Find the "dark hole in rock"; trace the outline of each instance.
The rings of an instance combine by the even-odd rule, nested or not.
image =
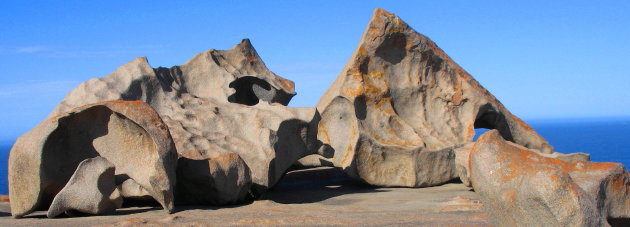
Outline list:
[[[613,227],[630,226],[630,218],[608,218],[607,220],[609,225],[610,224]]]
[[[271,101],[273,98],[273,93],[275,93],[272,89],[269,83],[259,78],[251,76],[247,76],[238,78],[229,84],[229,88],[233,88],[237,91],[228,97],[228,101],[234,103],[238,103],[250,106],[255,105],[262,99],[266,101]]]
[[[380,46],[376,49],[375,54],[379,57],[391,63],[392,64],[396,64],[400,62],[406,55],[406,47],[407,41],[405,35],[399,32],[395,32],[397,33],[388,34],[385,39]]]
[[[356,118],[360,120],[365,120],[367,113],[367,107],[365,97],[362,95],[358,96],[357,96],[354,101],[354,105]]]
[[[496,110],[492,105],[488,104],[481,106],[477,114],[475,122],[474,121],[475,135],[472,141],[476,141],[480,135],[489,130],[494,129],[498,130],[502,137],[506,140],[514,142],[514,140],[508,124],[504,115]]]

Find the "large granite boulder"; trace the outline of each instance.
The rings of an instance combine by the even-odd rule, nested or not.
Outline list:
[[[82,161],[64,188],[55,196],[49,209],[46,215],[50,218],[55,217],[65,212],[76,211],[88,214],[96,214],[113,213],[116,209],[121,207],[123,201],[120,192],[116,186],[115,173],[115,166],[105,158],[101,157],[96,157]]]
[[[173,190],[175,183],[175,173],[177,154],[168,129],[154,110],[145,103],[137,101],[109,101],[79,107],[49,118],[30,131],[18,138],[10,152],[8,176],[12,215],[17,218],[21,217],[37,209],[47,209],[53,199],[69,181],[71,177],[81,162],[86,159],[101,156],[114,164],[117,177],[131,178],[149,192],[150,195],[168,211],[173,211]]]
[[[498,131],[493,130],[483,134],[471,148],[469,165],[470,173],[470,182],[497,225],[502,226],[608,226],[607,220],[612,221],[630,218],[630,175],[622,165],[617,163],[602,163],[572,160],[564,161],[558,158],[546,157],[539,153],[520,145],[505,140]]]
[[[139,100],[150,104],[162,118],[168,127],[173,138],[180,158],[192,160],[203,160],[207,163],[216,157],[224,154],[235,153],[242,159],[250,170],[254,190],[260,192],[275,184],[290,166],[298,159],[309,154],[316,141],[316,131],[318,115],[314,108],[292,108],[284,106],[295,94],[293,82],[280,77],[268,70],[249,41],[245,39],[239,44],[228,50],[208,50],[195,56],[183,65],[169,68],[152,68],[145,58],[138,58],[122,66],[106,77],[89,80],[76,88],[58,105],[53,114],[64,112],[71,108],[90,103],[113,99],[122,100]],[[195,171],[185,168],[198,168],[185,164],[177,166],[192,176],[182,178],[182,181],[207,179],[212,173]],[[186,185],[210,186],[211,182],[179,182]],[[211,192],[213,188],[200,188],[197,190]]]
[[[350,175],[374,185],[417,187],[437,185],[448,181],[458,176],[455,170],[453,150],[473,141],[475,128],[497,129],[507,139],[544,153],[553,153],[553,148],[529,126],[511,113],[470,75],[450,58],[431,40],[415,31],[396,16],[377,8],[356,50],[344,69],[319,101],[317,108],[322,115],[319,124],[318,139],[332,147],[335,156],[328,160]]]

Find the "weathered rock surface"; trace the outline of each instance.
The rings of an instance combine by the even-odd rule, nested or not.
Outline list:
[[[286,105],[295,94],[293,82],[278,76],[267,69],[248,39],[244,39],[241,43],[229,50],[217,50],[211,49],[196,55],[183,65],[169,68],[151,68],[146,57],[140,57],[122,66],[106,77],[92,79],[83,83],[68,94],[65,98],[54,110],[52,114],[59,114],[78,106],[108,100],[140,100],[148,103],[156,109],[162,115],[161,109],[168,108],[177,100],[168,101],[164,99],[173,99],[172,95],[185,93],[195,97],[253,105],[257,104],[261,100],[270,103],[278,103]]]
[[[492,130],[482,135],[470,150],[470,179],[473,187],[479,194],[483,203],[497,224],[501,226],[608,226],[607,219],[613,221],[617,219],[630,217],[630,175],[622,165],[617,163],[600,163],[584,161],[569,162],[554,158],[546,157],[523,146],[504,140],[498,131]]]
[[[311,153],[311,148],[316,140],[317,115],[314,108],[292,108],[284,106],[295,93],[293,82],[280,77],[268,70],[248,40],[244,40],[230,50],[211,50],[198,54],[183,65],[170,68],[152,68],[148,63],[146,58],[138,58],[124,65],[108,76],[88,81],[71,91],[53,113],[60,113],[77,106],[110,99],[131,100],[139,100],[150,104],[167,124],[175,143],[179,157],[193,160],[211,159],[222,154],[237,153],[251,171],[251,176],[257,192],[274,184],[296,160]],[[193,174],[182,180],[207,178],[211,173],[184,171]],[[197,182],[180,182],[191,186]]]
[[[457,177],[452,150],[472,141],[475,128],[498,129],[505,138],[544,153],[553,153],[552,147],[528,125],[512,114],[491,94],[441,50],[435,43],[415,31],[396,16],[377,8],[355,52],[341,73],[320,100],[317,107],[322,116],[319,126],[318,139],[334,148],[334,157],[330,160],[335,166],[343,168],[347,173],[374,185],[415,187],[436,185]]]
[[[469,143],[462,146],[454,149],[455,157],[455,161],[456,171],[459,177],[463,184],[469,187],[472,187],[470,180],[470,172],[469,168],[470,164],[470,153],[475,143]],[[544,157],[553,158],[559,159],[566,162],[570,162],[589,161],[591,155],[579,152],[577,153],[566,154],[555,152],[549,154],[545,153],[541,153],[537,150],[533,149],[528,149],[532,152],[534,152]]]
[[[121,194],[125,199],[144,200],[151,200],[151,196],[149,192],[131,178],[127,178],[127,179],[122,182],[123,183],[118,184],[118,188]]]
[[[215,205],[223,205],[237,203],[247,198],[252,182],[250,170],[242,159],[234,152],[229,154],[223,154],[211,159],[206,159],[196,160],[185,158],[179,159],[177,175],[178,183],[176,188],[177,194],[177,204],[200,205],[210,204]]]
[[[175,169],[177,155],[167,127],[148,104],[137,101],[108,101],[79,107],[62,114],[51,117],[17,139],[10,153],[9,164],[9,192],[11,200],[12,216],[19,218],[37,209],[46,209],[57,194],[67,183],[81,161],[101,155],[116,166],[116,175],[131,178],[149,192],[149,194],[167,210],[173,211],[173,188],[175,184]]]
[[[68,211],[76,211],[88,214],[98,214],[111,213],[122,206],[122,197],[115,183],[115,168],[113,164],[100,156],[82,161],[66,185],[55,197],[47,213],[48,218],[52,218]]]

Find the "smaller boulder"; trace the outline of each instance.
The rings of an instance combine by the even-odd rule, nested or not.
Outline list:
[[[115,175],[130,178],[147,190],[154,199],[168,212],[173,212],[173,192],[177,159],[176,148],[167,126],[151,106],[141,101],[125,101],[113,100],[81,106],[64,113],[50,117],[28,132],[18,138],[10,152],[8,167],[9,194],[11,201],[11,210],[13,218],[20,218],[36,210],[46,209],[54,198],[68,182],[80,163],[86,159],[97,157],[104,157],[115,166]]]
[[[504,140],[497,130],[493,130],[482,134],[470,150],[468,169],[471,184],[497,225],[502,226],[609,226],[609,221],[626,220],[630,217],[630,175],[622,164],[616,163],[582,161],[586,156],[582,154],[570,155],[557,155],[557,159],[517,144]]]
[[[453,149],[455,156],[455,165],[456,171],[460,179],[464,185],[468,187],[472,187],[470,180],[469,164],[470,158],[470,152],[473,147],[475,143],[469,143],[460,147]],[[546,157],[559,159],[563,161],[572,163],[582,161],[590,161],[590,155],[588,154],[579,152],[575,153],[565,154],[557,152],[545,153],[541,151],[534,149],[529,149],[530,151],[535,152],[540,155]]]
[[[111,213],[122,206],[122,199],[115,183],[115,168],[113,164],[103,157],[96,157],[85,160],[81,162],[65,187],[55,196],[47,214],[48,218],[53,218],[65,212],[77,211],[82,213],[91,214],[98,214]]]
[[[128,198],[130,199],[148,201],[153,200],[153,199],[148,191],[131,178],[127,178],[127,179],[122,182],[122,183],[118,185],[118,189],[119,189],[122,197],[126,199]]]
[[[202,205],[220,205],[233,204],[245,200],[249,193],[252,183],[251,173],[249,168],[239,155],[234,153],[226,153],[210,159],[202,159],[198,160],[182,157],[178,161],[176,194],[177,194],[177,204]]]

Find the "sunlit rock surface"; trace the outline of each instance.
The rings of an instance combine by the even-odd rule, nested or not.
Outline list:
[[[11,150],[9,160],[9,191],[13,217],[21,217],[39,208],[47,209],[53,199],[66,184],[82,161],[99,156],[105,158],[115,166],[117,176],[132,179],[148,191],[149,195],[169,211],[173,211],[173,190],[175,183],[175,168],[177,157],[174,145],[167,127],[148,104],[137,101],[108,101],[79,107],[49,118],[19,138]]]
[[[601,163],[585,161],[568,162],[555,158],[546,157],[523,146],[504,140],[497,130],[493,130],[483,134],[471,148],[469,167],[471,184],[497,225],[502,226],[608,226],[608,219],[630,219],[630,175],[620,163]]]
[[[347,173],[374,185],[418,187],[438,185],[457,177],[454,162],[454,149],[472,141],[475,128],[498,129],[503,136],[509,140],[544,153],[553,153],[552,147],[528,125],[512,114],[491,94],[441,50],[434,42],[414,30],[396,16],[377,8],[357,48],[344,69],[318,103],[317,108],[322,116],[319,126],[318,139],[333,148],[331,161],[335,166],[343,168]]]
[[[245,162],[250,170],[255,192],[261,192],[273,185],[296,160],[311,153],[311,144],[315,143],[317,115],[314,108],[293,108],[284,106],[295,94],[293,82],[278,76],[267,69],[249,41],[246,39],[229,50],[209,50],[198,54],[183,65],[169,68],[152,68],[146,58],[138,58],[124,65],[106,77],[89,80],[71,91],[53,113],[62,113],[70,108],[104,100],[116,99],[121,100],[139,100],[150,104],[157,112],[167,125],[175,142],[180,159],[203,160],[207,162],[220,155],[235,153]],[[182,181],[206,179],[209,173],[198,173],[201,175],[184,177]],[[188,182],[201,186],[208,186],[212,182]],[[213,191],[212,187],[198,190]],[[197,172],[183,170],[190,175]],[[189,168],[186,164],[178,168]]]
[[[116,209],[121,207],[123,201],[120,192],[116,186],[115,175],[115,166],[102,156],[83,160],[79,165],[67,184],[55,197],[47,213],[47,217],[52,218],[64,213],[80,212],[86,214],[98,214],[113,213]]]

